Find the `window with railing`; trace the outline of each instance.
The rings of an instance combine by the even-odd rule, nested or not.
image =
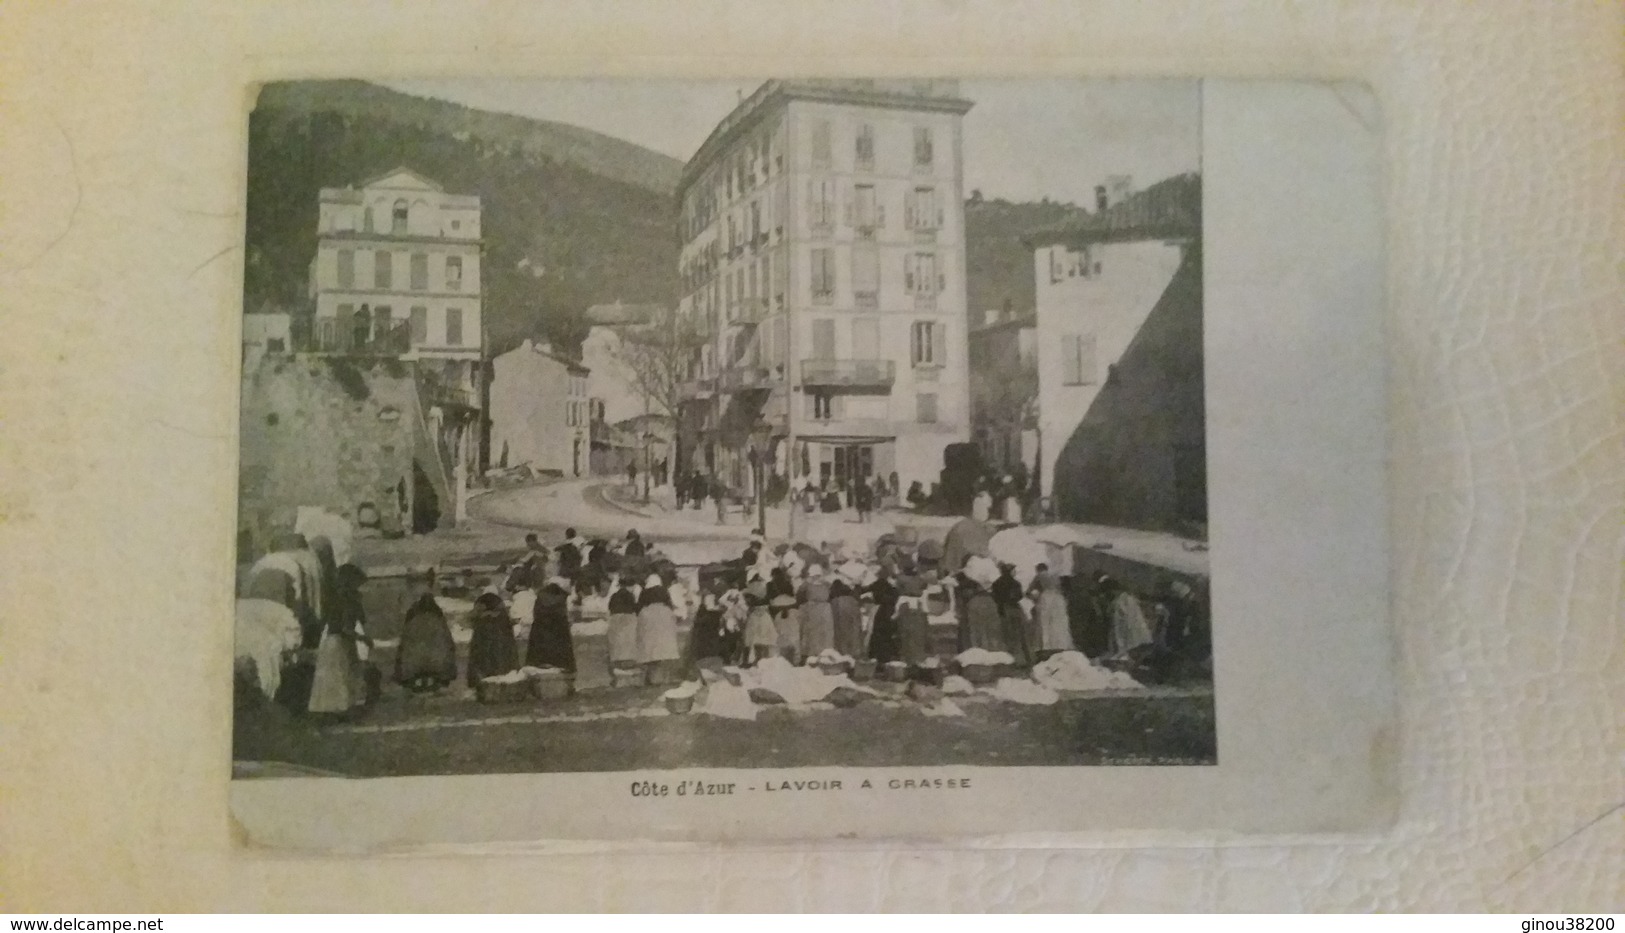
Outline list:
[[[859,126],[855,139],[855,166],[858,171],[873,171],[875,162],[875,144],[874,129],[872,125],[866,123]]]
[[[934,148],[932,131],[930,127],[916,127],[914,130],[913,163],[916,170],[928,170],[932,168],[934,161]]]
[[[833,302],[836,284],[835,277],[834,251],[829,248],[813,248],[811,252],[811,278],[812,298],[815,303],[828,304]]]
[[[861,243],[853,245],[852,256],[852,271],[854,302],[859,308],[875,308],[879,307],[880,273],[879,248],[873,243]]]

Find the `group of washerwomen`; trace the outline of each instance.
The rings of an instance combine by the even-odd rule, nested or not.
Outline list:
[[[297,713],[343,715],[365,705],[379,690],[379,681],[360,656],[363,648],[371,649],[360,590],[367,574],[351,562],[338,563],[333,542],[328,537],[283,533],[273,538],[269,552],[251,565],[236,606],[237,680]]]

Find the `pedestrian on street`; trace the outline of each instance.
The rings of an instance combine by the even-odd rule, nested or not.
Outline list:
[[[859,522],[864,524],[869,520],[874,504],[874,491],[864,479],[860,478],[855,481],[854,500]]]
[[[628,482],[628,485],[635,494],[636,490],[637,468],[635,461],[628,463],[626,470]]]
[[[559,575],[570,581],[573,588],[575,579],[581,568],[583,561],[581,549],[581,543],[578,539],[576,529],[572,527],[566,530],[565,541],[555,551]]]

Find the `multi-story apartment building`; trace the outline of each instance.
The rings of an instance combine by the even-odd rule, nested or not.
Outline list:
[[[696,463],[737,486],[749,485],[748,452],[771,449],[773,469],[797,482],[897,474],[903,482],[935,480],[945,446],[968,437],[961,122],[971,103],[958,97],[958,82],[938,80],[768,80],[719,124],[685,168],[678,189],[681,292],[678,314],[708,339],[694,361],[688,396],[700,434]]]
[[[478,196],[449,194],[435,182],[403,167],[354,187],[322,189],[319,196],[318,245],[309,276],[314,318],[309,349],[319,352],[368,352],[424,362],[450,395],[477,405],[482,351],[481,204]]]

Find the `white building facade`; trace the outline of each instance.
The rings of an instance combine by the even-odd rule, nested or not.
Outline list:
[[[311,295],[314,302],[313,351],[354,352],[370,347],[409,360],[437,360],[456,365],[444,367],[456,386],[477,395],[478,364],[482,356],[481,203],[477,196],[447,193],[435,182],[403,167],[354,187],[321,189],[318,223],[318,249],[311,268]]]
[[[936,480],[946,445],[968,438],[964,226],[961,151],[961,119],[970,106],[953,81],[774,81],[765,83],[720,124],[686,167],[678,192],[682,297],[677,313],[709,339],[695,361],[689,398],[701,414],[686,420],[700,427],[695,467],[715,470],[734,486],[747,484],[746,453],[771,447],[774,469],[798,485],[807,477],[837,485],[849,479],[896,474],[902,482]]]

